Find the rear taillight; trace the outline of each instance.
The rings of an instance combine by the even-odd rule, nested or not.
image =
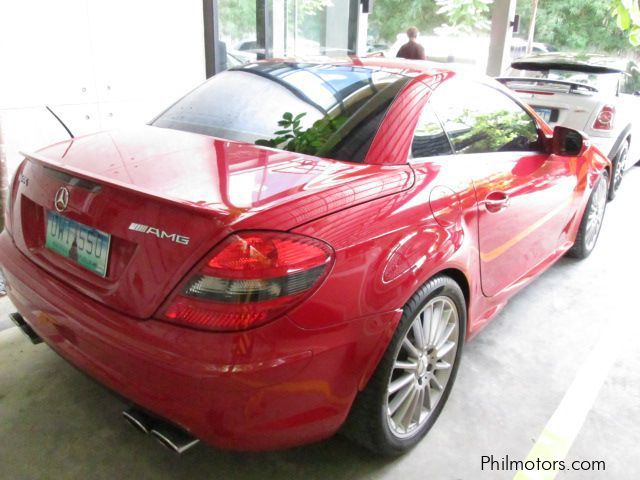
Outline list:
[[[284,313],[307,296],[326,274],[333,257],[333,249],[323,242],[306,236],[280,232],[257,231],[237,233],[229,237],[216,248],[211,256],[183,286],[164,312],[164,318],[172,322],[197,328],[226,331],[248,329],[265,323]]]
[[[614,128],[615,112],[616,114],[615,107],[611,105],[604,105],[596,117],[593,125],[593,129],[598,130],[611,130]]]

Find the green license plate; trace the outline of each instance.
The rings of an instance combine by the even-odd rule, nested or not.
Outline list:
[[[71,260],[89,270],[103,277],[106,277],[110,243],[110,235],[62,216],[49,210],[47,217],[46,236],[45,247]]]

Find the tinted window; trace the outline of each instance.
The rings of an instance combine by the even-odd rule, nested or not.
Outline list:
[[[251,64],[218,74],[176,103],[153,122],[155,126],[195,132],[226,139],[255,143],[302,153],[318,155],[341,160],[362,161],[386,111],[408,78],[397,73],[360,67],[288,63]]]
[[[513,100],[498,90],[481,84],[456,82],[450,85],[444,85],[437,90],[432,101],[435,111],[442,123],[457,153],[476,153],[506,151],[529,151],[538,149],[538,136],[537,125],[531,116]]]
[[[411,148],[411,153],[414,158],[429,157],[444,155],[449,155],[453,153],[450,143],[442,127],[440,122],[435,114],[431,104],[427,104],[420,117],[414,135]]]

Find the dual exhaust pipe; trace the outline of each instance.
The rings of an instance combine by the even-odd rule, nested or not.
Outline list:
[[[178,454],[182,454],[199,443],[199,439],[194,437],[184,430],[163,420],[159,419],[136,407],[134,405],[121,413],[126,421],[138,430],[146,434],[150,434],[164,446],[170,450]]]
[[[133,426],[140,431],[146,434],[151,434],[164,446],[175,453],[182,454],[199,443],[199,439],[195,438],[186,431],[165,421],[153,416],[142,410],[133,406],[122,412],[123,417]],[[38,344],[44,342],[41,338],[26,322],[19,312],[9,314],[10,318],[13,322],[30,340],[34,344]]]

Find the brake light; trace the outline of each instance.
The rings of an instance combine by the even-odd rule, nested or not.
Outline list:
[[[309,237],[289,233],[262,231],[236,233],[229,237],[216,248],[212,255],[186,283],[164,312],[164,318],[172,322],[197,328],[226,331],[242,330],[261,325],[276,318],[308,296],[326,274],[333,257],[333,250],[325,243]]]
[[[615,107],[611,105],[604,105],[596,117],[593,125],[593,129],[600,130],[611,130],[614,128],[615,112],[616,114]]]

